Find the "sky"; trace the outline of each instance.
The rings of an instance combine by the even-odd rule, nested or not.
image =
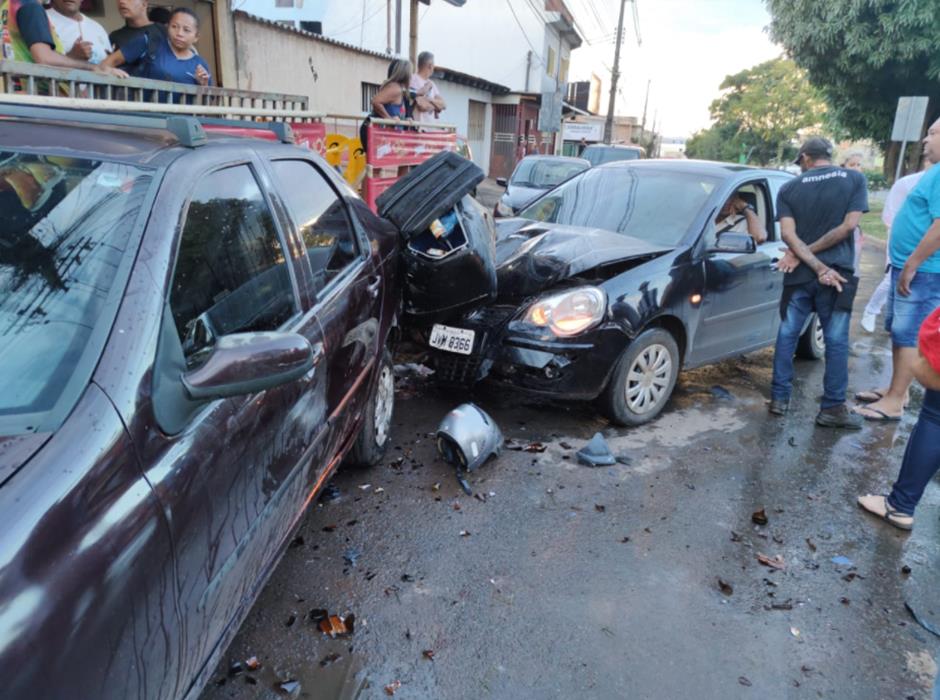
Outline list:
[[[642,116],[647,81],[651,81],[647,124],[651,125],[654,114],[658,114],[657,130],[665,136],[684,137],[710,124],[708,106],[719,94],[719,86],[725,76],[781,55],[783,50],[772,43],[765,29],[771,20],[762,0],[636,0],[642,44],[638,47],[629,2],[626,8],[617,109],[618,114]],[[571,80],[588,79],[593,71],[603,80],[602,112],[606,113],[614,48],[612,40],[604,41],[604,37],[615,34],[619,2],[615,0],[565,0],[591,45],[586,42],[572,54]],[[592,1],[605,27],[601,30],[589,6]]]

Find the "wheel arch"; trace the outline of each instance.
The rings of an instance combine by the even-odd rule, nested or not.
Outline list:
[[[660,328],[668,332],[674,339],[678,347],[679,353],[680,367],[685,364],[685,359],[688,347],[688,337],[685,325],[678,317],[671,315],[663,315],[655,318],[648,322],[637,334],[638,335],[650,328]]]

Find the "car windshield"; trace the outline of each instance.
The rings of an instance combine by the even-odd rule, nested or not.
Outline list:
[[[693,173],[614,166],[588,170],[546,194],[522,211],[519,216],[527,219],[581,227],[596,228],[622,233],[659,245],[674,246],[680,242],[718,183],[716,178]]]
[[[638,149],[622,147],[589,146],[584,151],[581,156],[595,166],[611,162],[627,160],[636,160],[641,158],[641,151]]]
[[[106,332],[111,320],[104,316],[151,179],[149,172],[131,166],[70,157],[42,156],[0,150],[0,353],[0,424],[18,426],[25,431],[41,429],[43,415],[53,410],[65,396],[76,395],[75,384],[86,382],[95,358],[87,358],[94,340]],[[83,381],[82,368],[88,369]]]
[[[555,186],[587,168],[588,164],[563,160],[524,159],[515,170],[510,183],[520,187],[527,187],[547,189]]]

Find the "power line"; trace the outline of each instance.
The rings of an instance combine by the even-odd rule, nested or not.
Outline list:
[[[527,35],[523,26],[517,15],[512,3],[511,0],[506,0],[508,6],[519,28],[535,57],[541,65],[542,67],[546,67],[546,65],[538,51],[535,48],[532,42]]]

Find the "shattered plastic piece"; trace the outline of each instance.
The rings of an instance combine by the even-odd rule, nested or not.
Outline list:
[[[336,653],[332,653],[324,657],[319,663],[320,667],[326,667],[334,663],[342,658],[341,654]]]
[[[731,400],[734,398],[731,392],[719,385],[715,385],[711,387],[710,392],[714,397],[723,400]]]
[[[236,677],[244,672],[244,668],[243,664],[239,661],[234,661],[230,666],[228,672],[229,677]]]
[[[459,532],[460,537],[468,537],[472,534],[467,530],[463,530]]]
[[[261,663],[257,657],[258,656],[252,656],[244,662],[245,667],[250,671],[254,671],[259,669],[261,667]]]
[[[433,650],[427,649],[422,652],[422,656],[427,659],[433,661],[435,653]]]
[[[595,510],[600,513],[604,513],[606,510],[606,506],[599,504],[595,504]]]
[[[590,467],[611,466],[617,463],[616,459],[612,455],[608,445],[602,434],[598,431],[592,438],[582,449],[577,452],[577,457],[580,462]]]
[[[463,472],[471,472],[483,465],[488,459],[499,456],[504,440],[500,429],[489,415],[473,403],[465,403],[450,411],[441,422],[437,432],[437,449],[442,458],[456,468],[456,477],[460,486],[468,496],[472,494],[472,490],[466,480]]]
[[[842,555],[838,555],[831,558],[832,563],[838,566],[847,566],[849,567],[853,566],[853,562],[848,558]]]
[[[758,525],[764,526],[768,524],[769,520],[768,516],[766,514],[765,508],[761,508],[753,513],[751,517],[752,522]]]
[[[350,566],[355,566],[358,560],[362,554],[361,550],[355,548],[351,548],[344,552],[343,557],[345,562]]]
[[[290,695],[294,695],[299,692],[300,688],[300,683],[295,680],[290,680],[282,682],[278,686],[278,690],[285,694]]]
[[[563,449],[569,450],[573,449],[573,446],[565,441],[560,441],[559,446]]]
[[[911,574],[912,570],[910,566],[904,564],[901,568],[901,573],[906,576]]]
[[[801,633],[799,629],[791,626],[790,631],[791,635],[797,638],[799,638]]]
[[[762,565],[779,570],[785,569],[785,562],[781,555],[777,555],[772,558],[762,553],[757,553],[757,559]]]
[[[358,486],[359,489],[365,491],[365,490],[369,490],[371,488],[371,484],[363,484]]]
[[[806,542],[811,551],[813,551],[813,552],[817,551],[817,547],[815,543],[810,538],[806,538]]]
[[[629,455],[621,454],[615,456],[616,462],[626,466],[632,465],[632,459]]]
[[[717,581],[719,589],[722,594],[726,596],[731,596],[733,593],[733,587],[731,584],[720,578],[718,578]]]
[[[334,639],[338,637],[348,636],[353,634],[355,617],[352,613],[344,617],[336,615],[329,615],[319,621],[318,626],[319,630]]]
[[[401,682],[398,680],[396,680],[391,683],[385,686],[384,689],[385,693],[389,696],[394,696],[395,692],[401,687]]]
[[[744,676],[740,676],[738,679],[739,684],[746,687],[751,687],[752,683],[748,678]]]

